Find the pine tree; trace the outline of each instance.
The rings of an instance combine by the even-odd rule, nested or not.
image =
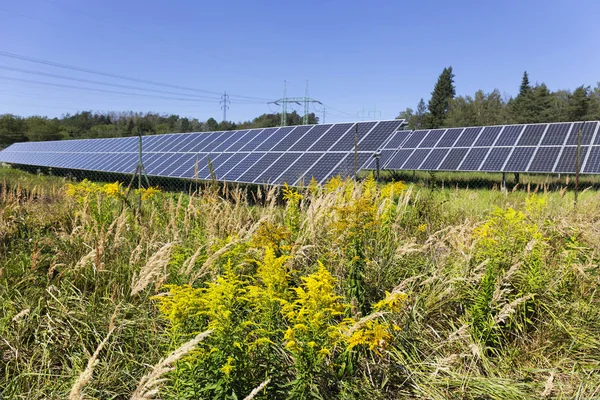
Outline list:
[[[527,71],[525,71],[522,80],[522,82],[520,86],[519,96],[524,96],[531,92],[532,89],[529,81],[529,77]]]
[[[429,124],[431,128],[436,128],[441,126],[448,111],[449,101],[454,97],[456,93],[454,85],[454,75],[452,72],[452,67],[448,67],[443,70],[436,83],[428,106],[431,117]]]
[[[569,96],[568,105],[568,115],[570,121],[574,121],[585,120],[590,108],[591,99],[589,98],[590,88],[582,85],[574,90],[572,94]]]

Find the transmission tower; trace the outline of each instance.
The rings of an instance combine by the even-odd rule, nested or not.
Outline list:
[[[227,112],[227,111],[229,108],[229,104],[231,104],[231,102],[229,99],[229,95],[227,95],[226,90],[223,95],[221,97],[220,104],[222,104],[221,107],[223,111],[223,121],[227,121],[227,116],[226,118]]]
[[[287,107],[288,103],[294,103],[300,105],[304,104],[304,109],[303,124],[308,126],[309,103],[314,103],[323,104],[319,101],[308,97],[308,81],[306,82],[305,97],[287,97],[287,84],[284,80],[284,86],[283,97],[275,101],[268,103],[270,104],[281,105],[282,109],[281,114],[281,126],[286,126],[287,116]]]
[[[371,109],[367,109],[363,108],[363,109],[358,111],[357,114],[357,118],[365,120],[370,119],[374,119],[381,118],[381,111],[380,111],[375,108]]]

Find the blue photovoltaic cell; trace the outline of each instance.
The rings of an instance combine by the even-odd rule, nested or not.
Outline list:
[[[216,147],[221,143],[222,138],[226,137],[226,132],[215,132],[210,134],[210,136],[207,140],[203,141],[201,146],[199,146],[198,150],[193,152],[213,152]]]
[[[449,149],[433,149],[431,152],[420,166],[419,169],[424,170],[430,170],[428,171],[436,170],[441,163],[444,158],[449,151]]]
[[[295,143],[315,125],[309,126],[299,126],[273,147],[272,151],[286,151],[290,149],[294,143]]]
[[[220,165],[214,169],[214,172],[217,177],[217,179],[221,179],[227,172],[233,168],[245,158],[250,154],[248,153],[232,153],[234,154]]]
[[[499,148],[492,148],[489,153],[485,161],[479,170],[483,171],[502,171],[502,168],[511,150],[510,148],[503,147]]]
[[[571,131],[565,144],[568,145],[578,145],[578,134],[581,129],[581,138],[580,145],[590,145],[595,129],[596,131],[597,122],[593,121],[594,122],[578,122],[574,123],[573,129]]]
[[[184,140],[186,136],[182,134],[174,134],[167,140],[166,140],[159,145],[156,151],[163,152],[175,152],[174,149]],[[120,145],[119,148],[121,147]]]
[[[259,146],[266,140],[270,138],[279,128],[267,128],[262,131],[257,135],[249,141],[242,147],[240,149],[241,152],[253,151]]]
[[[458,139],[454,145],[454,147],[472,147],[475,142],[479,134],[483,128],[481,127],[471,127],[465,129]]]
[[[208,143],[212,142],[218,135],[218,134],[208,132],[210,133],[203,133],[198,135],[197,139],[193,140],[188,149],[187,148],[188,152],[196,153],[208,145]]]
[[[204,179],[205,177],[200,175],[200,171],[205,164],[206,166],[208,154],[192,154],[193,158],[191,159],[191,163],[188,164],[187,170],[183,170],[176,175],[177,176],[182,178],[199,179]]]
[[[374,152],[382,148],[382,144],[389,138],[394,134],[395,130],[399,127],[402,122],[400,119],[396,121],[384,121],[379,123],[365,138],[361,140],[358,146],[359,151],[370,151]]]
[[[419,167],[424,160],[429,154],[431,150],[429,149],[416,149],[408,159],[401,169],[412,170],[419,169]]]
[[[465,148],[452,148],[449,152],[445,159],[442,163],[438,168],[439,170],[450,171],[456,170],[467,153],[469,149]]]
[[[576,173],[577,157],[577,146],[571,146],[569,147],[564,147],[557,164],[554,172],[563,173]],[[587,146],[580,146],[580,155],[579,159],[580,171],[582,170],[581,166],[582,166],[588,151],[589,147]]]
[[[277,178],[277,183],[286,183],[290,185],[294,185],[300,178],[304,176],[307,171],[313,166],[322,155],[318,153],[305,153],[301,155],[298,153],[288,153],[293,154],[299,157],[294,163]]]
[[[524,125],[514,125],[512,126],[506,126],[498,138],[494,145],[497,146],[514,146],[519,136],[523,130]]]
[[[548,124],[537,124],[535,125],[528,125],[523,132],[517,143],[517,146],[537,146],[540,142]]]
[[[133,153],[128,153],[117,163],[115,162],[113,171],[123,173],[134,173],[137,165],[138,159],[138,155]]]
[[[396,149],[400,147],[407,139],[410,135],[411,131],[407,130],[401,131],[403,130],[399,131],[396,131],[393,135],[389,142],[385,145],[384,149]]]
[[[445,131],[444,129],[434,129],[436,130],[431,130],[418,146],[420,148],[429,148],[434,147],[440,138],[441,138]]]
[[[413,131],[409,138],[406,140],[402,146],[402,148],[416,148],[419,144],[422,141],[429,131],[427,130],[415,130],[417,131]]]
[[[452,147],[462,132],[464,128],[453,128],[447,130],[437,144],[436,147]]]
[[[236,181],[242,182],[251,183],[253,182],[280,157],[281,157],[282,153],[270,152],[272,153],[267,153],[262,157],[251,167],[246,170]]]
[[[156,160],[150,165],[144,167],[148,175],[156,175],[162,171],[166,165],[176,157],[180,157],[178,153],[164,153],[162,157]]]
[[[315,126],[311,129],[292,146],[290,147],[289,151],[306,151],[316,142],[321,138],[326,131],[332,127],[331,123],[326,125],[319,125]]]
[[[478,147],[485,147],[493,145],[497,138],[503,127],[501,126],[494,126],[490,127],[484,127],[478,138],[473,146]]]
[[[400,149],[397,153],[393,155],[387,163],[383,165],[385,169],[394,170],[398,170],[402,169],[402,167],[406,162],[413,152],[413,149]]]
[[[271,151],[274,146],[280,141],[286,137],[290,132],[294,130],[295,127],[282,127],[272,134],[264,141],[258,146],[256,148],[254,151]]]
[[[177,177],[181,177],[186,172],[191,169],[192,171],[195,164],[196,158],[195,154],[184,154],[177,162],[172,165],[166,170],[165,170],[163,174],[168,176]]]
[[[539,147],[537,151],[532,160],[528,170],[530,172],[551,172],[561,149],[561,147]]]
[[[279,159],[274,162],[268,167],[262,171],[262,172],[257,178],[252,181],[255,183],[268,183],[275,184],[280,183],[275,181],[282,173],[300,157],[301,153],[284,153]]]
[[[180,162],[183,162],[187,157],[191,157],[191,155],[183,153],[175,153],[175,155],[169,159],[156,170],[156,175],[163,176],[169,176],[172,172],[174,170],[179,166]]]
[[[522,172],[526,171],[530,161],[535,151],[535,147],[515,147],[503,170],[509,172]]]
[[[358,139],[358,143],[368,135],[371,130],[375,126],[376,122],[360,122],[352,127],[352,129],[348,130],[340,139],[340,140],[331,147],[331,151],[346,151],[353,150],[355,145],[356,137],[357,135]],[[362,146],[357,147],[362,151]]]
[[[236,152],[238,151],[250,142],[257,138],[258,136],[262,131],[261,129],[256,129],[254,130],[250,130],[239,140],[230,145],[227,149],[228,152]]]
[[[175,152],[188,152],[188,149],[192,146],[190,146],[198,136],[194,134],[181,134],[182,138],[182,139],[178,144],[174,146],[172,151]]]
[[[541,145],[561,145],[564,143],[573,124],[571,123],[559,123],[557,124],[550,124],[547,131],[542,140]]]
[[[490,149],[485,147],[483,148],[475,147],[470,149],[469,153],[466,155],[463,161],[459,167],[460,170],[467,171],[474,171],[478,170],[486,156],[489,150]]]
[[[354,124],[348,123],[346,124],[336,124],[329,130],[316,142],[310,147],[309,146],[309,151],[319,151],[324,152],[329,150],[331,146],[347,133],[351,128],[354,129]]]
[[[231,140],[235,141],[237,132],[238,131],[226,131],[221,135],[210,145],[211,151],[219,151],[218,148],[223,146],[225,143],[229,143],[230,139]],[[181,151],[178,149],[176,149],[176,151]]]
[[[589,156],[585,165],[583,171],[587,173],[600,173],[600,147],[596,146],[592,146]]]
[[[238,180],[239,177],[243,174],[262,157],[265,153],[251,153],[222,177],[226,180],[234,182]]]
[[[335,168],[335,169],[330,172],[330,176],[335,176],[339,175],[343,177],[355,176],[355,165],[356,167],[356,172],[360,171],[362,166],[368,162],[372,155],[367,153],[356,153],[356,165],[355,162],[355,154],[348,154]],[[327,176],[323,176],[322,178],[327,178]]]
[[[234,135],[233,135],[226,140],[223,141],[218,145],[214,148],[214,152],[230,151],[230,147],[234,145],[236,142],[244,140],[245,137],[248,132],[248,130],[244,130],[240,131],[234,131]]]
[[[298,181],[297,183],[308,184],[313,177],[319,182],[328,175],[341,160],[342,158],[346,156],[346,153],[327,153],[322,157],[300,178],[303,182]]]

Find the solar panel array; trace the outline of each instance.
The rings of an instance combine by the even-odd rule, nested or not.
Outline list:
[[[578,133],[581,129],[580,150],[580,172],[590,174],[600,173],[600,125],[598,121],[551,123],[439,129],[406,131],[396,131],[382,147],[380,159],[381,169],[396,170],[462,171],[508,172],[555,173],[574,173],[576,169]],[[365,168],[373,169],[375,164],[372,160]]]
[[[354,174],[355,165],[354,158],[355,136],[358,136],[357,166],[359,170],[371,161],[373,155],[393,134],[403,124],[402,120],[329,124],[229,131],[144,136],[142,140],[143,154],[142,159],[147,175],[161,177],[211,179],[209,161],[216,179],[232,182],[264,184],[262,183],[299,185],[307,183],[313,178],[321,183],[335,175],[350,176]],[[0,162],[76,170],[133,174],[138,160],[138,137],[123,138],[68,140],[63,141],[15,143],[0,153]]]

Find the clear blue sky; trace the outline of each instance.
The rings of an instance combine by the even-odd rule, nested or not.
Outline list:
[[[444,67],[453,66],[458,95],[471,95],[479,88],[487,92],[497,88],[505,95],[516,95],[523,71],[527,70],[532,81],[545,82],[552,90],[577,87],[582,84],[595,86],[600,79],[600,2],[596,0],[560,1],[551,0],[465,1],[315,1],[295,2],[253,1],[27,0],[18,2],[5,0],[0,3],[0,51],[117,74],[220,93],[226,90],[231,94],[276,100],[282,95],[283,81],[288,80],[288,96],[304,96],[305,81],[309,79],[309,95],[329,106],[326,122],[356,120],[357,110],[377,108],[383,118],[393,118],[406,107],[414,108],[422,96],[427,101],[437,78]],[[80,110],[150,111],[172,113],[204,120],[212,116],[221,121],[222,112],[217,101],[194,102],[90,92],[0,79],[0,113],[55,116]],[[25,69],[125,85],[186,93],[182,91],[87,74],[0,56],[0,67]],[[244,103],[233,97],[228,119],[239,121],[280,109],[260,102]],[[0,69],[0,77],[5,77],[132,92],[128,89],[113,88]]]

